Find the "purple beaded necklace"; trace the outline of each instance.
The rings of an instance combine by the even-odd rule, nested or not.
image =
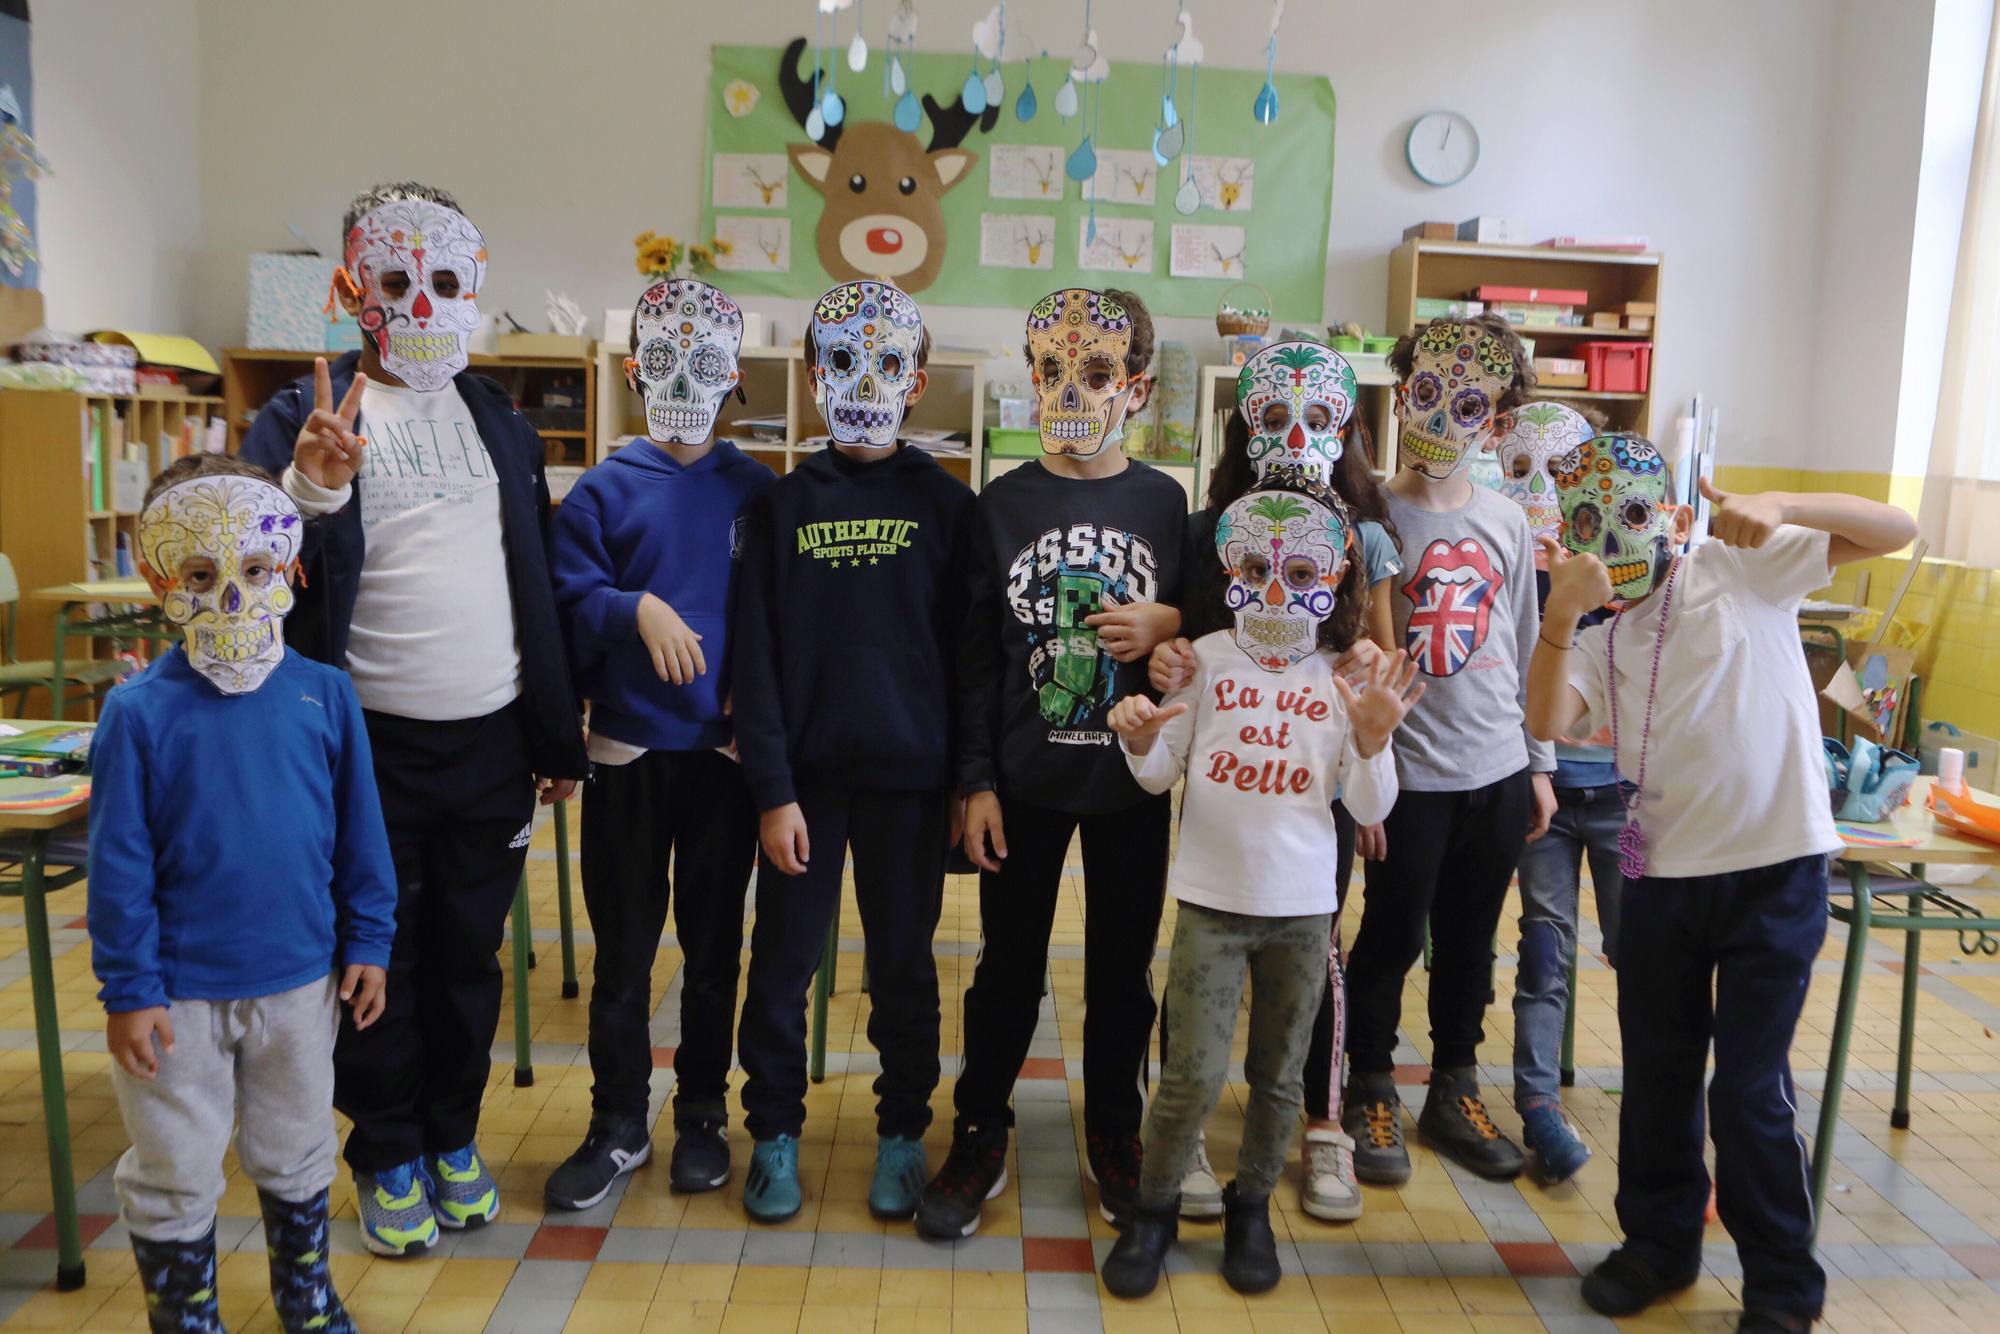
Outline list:
[[[1638,773],[1632,794],[1628,797],[1622,784],[1618,788],[1627,819],[1618,839],[1621,874],[1629,881],[1645,876],[1647,867],[1644,835],[1639,822],[1637,811],[1644,794],[1651,725],[1657,693],[1658,677],[1679,562],[1677,557],[1671,566],[1662,591],[1662,601],[1642,732]],[[1615,655],[1617,632],[1623,618],[1623,613],[1612,619],[1607,642],[1607,665],[1610,688],[1610,723],[1614,759],[1619,753],[1619,694]]]

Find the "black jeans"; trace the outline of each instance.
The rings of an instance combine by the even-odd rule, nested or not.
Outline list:
[[[745,900],[757,842],[757,815],[739,764],[714,751],[648,751],[625,765],[594,764],[582,797],[581,873],[584,904],[596,942],[589,1010],[588,1049],[594,1078],[592,1101],[594,1114],[642,1119],[648,1106],[651,1053],[652,972],[670,901],[683,960],[680,1039],[675,1054],[675,1123],[724,1122]]]
[[[1148,1043],[1156,1012],[1149,976],[1164,899],[1171,807],[1168,795],[1149,797],[1122,811],[1078,816],[1001,795],[1007,856],[999,873],[981,873],[980,905],[983,945],[964,1004],[964,1065],[955,1090],[955,1109],[962,1122],[1012,1126],[1009,1100],[1037,1026],[1050,936],[1071,837],[1081,834],[1085,931],[1084,1081],[1086,1127],[1111,1137],[1139,1133],[1143,1117]]]
[[[952,798],[946,790],[894,791],[802,784],[797,795],[807,823],[809,854],[805,874],[788,877],[766,860],[760,865],[748,984],[739,1032],[740,1059],[746,1075],[742,1096],[748,1130],[757,1141],[803,1132],[807,1084],[805,1000],[838,909],[847,849],[852,846],[855,892],[863,927],[870,1004],[867,1033],[881,1060],[875,1084],[878,1134],[919,1140],[931,1122],[930,1098],[940,1079],[940,1003],[933,941],[941,910]]]
[[[366,1031],[353,1028],[351,1009],[343,1007],[335,1054],[335,1106],[354,1122],[343,1153],[351,1168],[374,1173],[434,1153],[454,1152],[474,1141],[504,986],[498,953],[526,854],[536,795],[515,704],[482,718],[437,723],[370,712],[365,717],[400,896],[383,1013]]]
[[[1626,1089],[1620,1104],[1617,1212],[1627,1245],[1663,1273],[1687,1273],[1698,1264],[1710,1179],[1703,1160],[1703,1087],[1712,1040],[1716,1067],[1708,1085],[1707,1119],[1715,1141],[1717,1212],[1740,1250],[1744,1306],[1817,1319],[1824,1300],[1825,1273],[1812,1256],[1813,1222],[1806,1153],[1798,1132],[1789,1054],[1815,958],[1827,932],[1827,858],[1817,855],[1742,872],[1687,878],[1643,878],[1627,883],[1621,905],[1618,1001]]]
[[[1403,791],[1385,822],[1387,858],[1368,866],[1362,920],[1347,964],[1349,1061],[1355,1075],[1392,1072],[1405,975],[1422,953],[1426,922],[1432,941],[1429,1010],[1434,1068],[1451,1069],[1475,1064],[1492,979],[1494,935],[1533,812],[1529,771],[1524,770],[1481,788],[1452,792]]]

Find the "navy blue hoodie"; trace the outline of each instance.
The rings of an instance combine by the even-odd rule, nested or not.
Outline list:
[[[772,472],[725,440],[685,467],[647,439],[636,439],[587,472],[557,509],[551,562],[557,605],[581,695],[592,702],[591,728],[606,737],[651,750],[701,750],[729,744],[731,728],[723,706],[729,692],[730,613],[741,516],[748,503],[777,480]],[[660,678],[636,627],[637,607],[647,591],[664,601],[699,635],[707,672],[679,687]]]

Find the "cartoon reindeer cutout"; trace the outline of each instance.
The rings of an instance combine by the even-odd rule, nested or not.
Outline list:
[[[824,200],[815,235],[817,255],[823,268],[835,282],[874,278],[892,280],[907,293],[930,287],[941,271],[948,242],[941,202],[943,194],[967,178],[979,155],[959,147],[976,122],[983,133],[991,130],[1000,116],[997,102],[980,115],[965,112],[957,99],[945,108],[927,93],[921,100],[933,130],[928,147],[887,121],[848,121],[827,128],[819,141],[788,145],[792,166]],[[798,74],[798,62],[806,47],[806,38],[795,38],[784,51],[778,78],[786,105],[803,128],[812,109],[814,94],[811,80]]]
[[[1217,191],[1222,209],[1231,211],[1240,199],[1254,169],[1254,163],[1245,161],[1235,166],[1224,165],[1219,167],[1217,175]]]
[[[755,165],[745,164],[743,168],[744,174],[760,194],[764,205],[770,207],[776,204],[782,208],[782,201],[778,201],[777,196],[786,184],[782,174],[775,180],[765,180]]]

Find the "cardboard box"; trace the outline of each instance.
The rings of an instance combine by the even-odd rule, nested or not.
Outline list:
[[[498,355],[526,357],[566,357],[589,358],[593,351],[593,340],[587,335],[567,335],[548,333],[501,333],[497,339],[496,348]]]
[[[1464,221],[1458,225],[1456,240],[1495,244],[1526,245],[1531,244],[1529,229],[1524,220],[1481,215]]]
[[[1457,300],[1441,298],[1418,298],[1416,302],[1415,315],[1420,322],[1436,318],[1469,319],[1483,314],[1486,309],[1485,303],[1474,300]]]
[[[1624,327],[1630,331],[1651,333],[1653,325],[1653,317],[1649,315],[1627,315],[1624,319]]]
[[[1450,240],[1457,239],[1458,229],[1455,224],[1447,222],[1428,221],[1410,225],[1403,231],[1403,241],[1420,239],[1429,240]]]
[[[1520,303],[1549,306],[1577,306],[1587,304],[1588,294],[1584,289],[1545,289],[1514,285],[1484,284],[1467,295],[1489,303]]]
[[[1653,316],[1657,314],[1657,307],[1655,302],[1629,301],[1624,303],[1620,309],[1623,314],[1638,316]]]
[[[1539,357],[1534,359],[1534,365],[1538,378],[1554,375],[1587,375],[1587,362],[1577,358]]]
[[[1537,387],[1542,390],[1563,389],[1586,389],[1588,385],[1588,377],[1585,373],[1562,374],[1543,374],[1537,373]]]
[[[1603,329],[1613,330],[1621,328],[1621,316],[1615,311],[1592,312],[1589,316],[1589,327],[1595,329]]]
[[[336,305],[331,318],[325,309],[337,260],[312,253],[254,253],[249,256],[248,304],[245,339],[247,347],[307,351],[330,351],[359,344],[359,332],[354,320]]]

